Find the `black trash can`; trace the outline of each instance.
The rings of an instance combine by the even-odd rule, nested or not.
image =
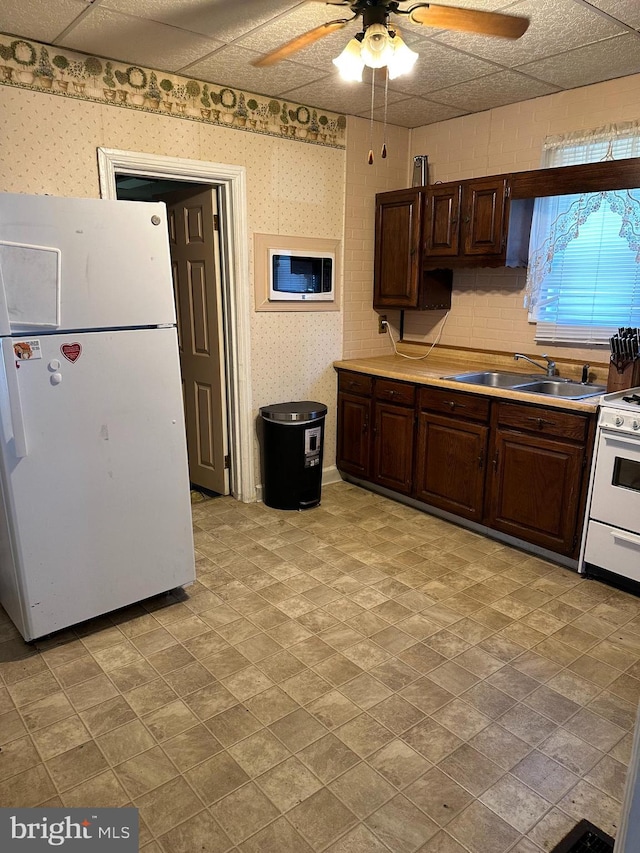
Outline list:
[[[324,426],[327,407],[321,403],[310,401],[296,401],[265,406],[260,408],[262,426],[263,500],[266,505],[276,509],[299,510],[315,507],[320,503],[321,492]]]

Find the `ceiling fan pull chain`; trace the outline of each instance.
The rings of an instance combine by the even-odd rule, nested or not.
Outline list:
[[[373,143],[374,108],[375,88],[375,77],[376,69],[372,68],[371,100],[370,121],[370,147],[368,157],[368,164],[372,166],[374,162]]]
[[[387,158],[386,134],[387,126],[388,87],[389,76],[388,66],[385,69],[385,79],[384,102],[384,113],[383,136],[383,141],[381,153],[382,160]]]

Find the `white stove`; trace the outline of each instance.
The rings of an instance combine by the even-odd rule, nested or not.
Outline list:
[[[580,572],[609,579],[640,584],[640,387],[604,395],[602,399],[588,502],[588,516],[584,534],[579,563]]]

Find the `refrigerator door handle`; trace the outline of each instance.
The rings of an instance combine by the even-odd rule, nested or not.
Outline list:
[[[0,263],[0,336],[9,335],[11,334],[11,327],[8,307],[6,290],[2,270],[2,266]]]
[[[3,358],[11,425],[14,444],[14,453],[17,458],[27,457],[27,442],[24,418],[22,409],[15,354],[12,339],[4,338],[2,344]]]

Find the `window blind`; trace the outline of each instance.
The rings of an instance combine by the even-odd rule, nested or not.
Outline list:
[[[581,343],[606,343],[618,326],[640,326],[640,190],[555,197],[536,200],[531,236],[529,273],[534,281],[528,281],[529,319],[537,323],[536,340]],[[573,134],[566,138],[551,138],[544,147],[543,167],[564,166],[613,158],[618,159],[640,156],[640,129],[634,125],[619,129],[607,128],[585,134]]]

